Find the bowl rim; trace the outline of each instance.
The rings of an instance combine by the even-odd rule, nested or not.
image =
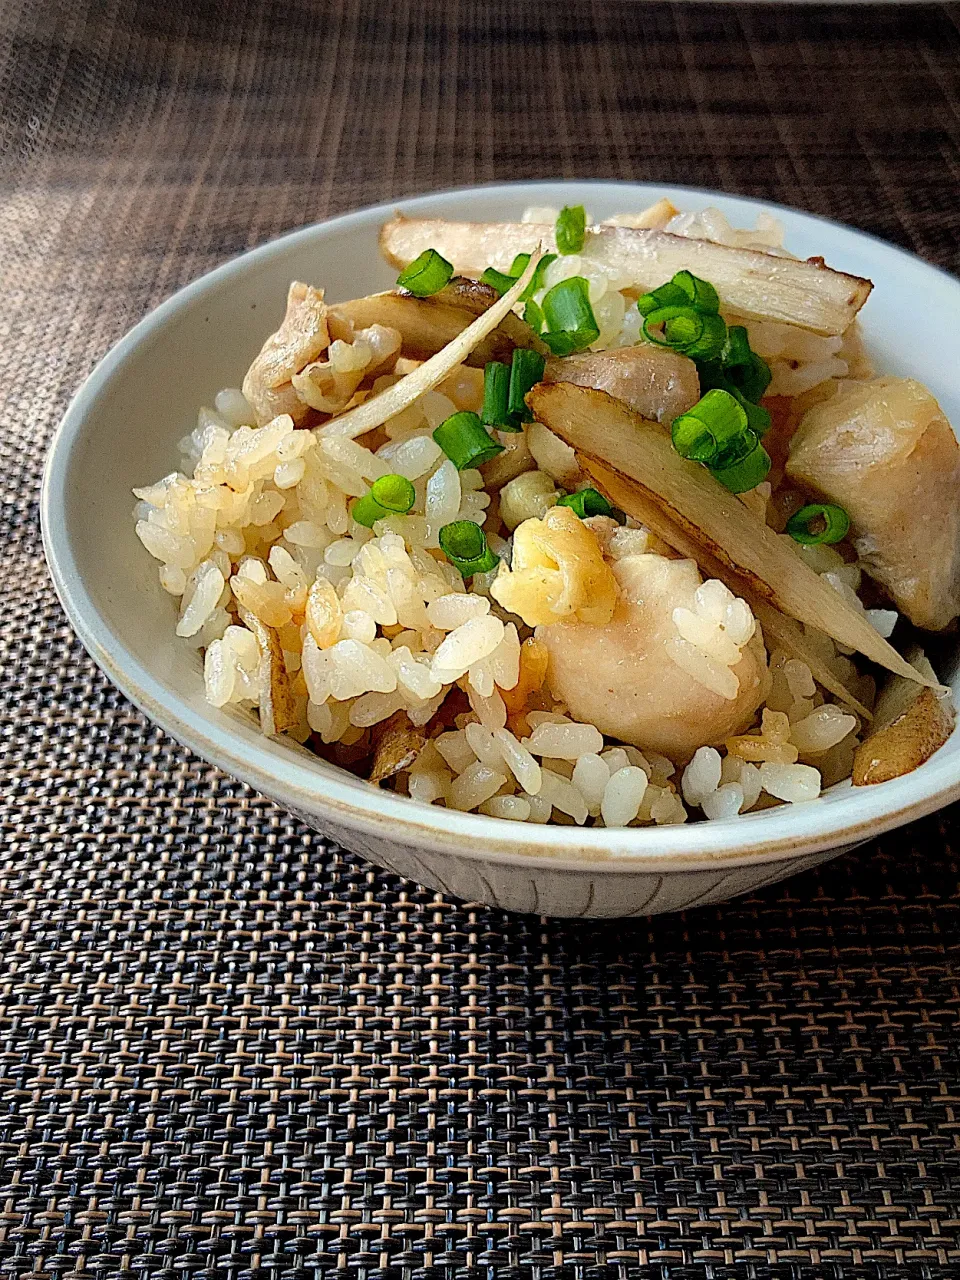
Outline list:
[[[231,259],[184,286],[146,315],[106,353],[75,393],[52,439],[44,469],[39,503],[43,545],[57,595],[77,635],[95,662],[130,701],[184,746],[296,813],[329,820],[344,829],[441,851],[455,847],[458,857],[524,867],[619,873],[694,870],[783,861],[863,840],[925,815],[960,797],[960,759],[938,754],[910,776],[833,796],[831,802],[784,806],[727,820],[662,827],[613,829],[527,824],[418,804],[338,770],[334,775],[319,774],[307,753],[270,739],[247,740],[228,715],[203,717],[133,656],[103,618],[82,582],[66,523],[52,516],[61,508],[85,423],[132,353],[151,341],[183,309],[252,268],[295,247],[389,215],[396,208],[425,213],[451,199],[485,197],[500,191],[514,199],[526,194],[530,203],[563,200],[563,189],[621,188],[630,200],[667,198],[741,204],[745,212],[779,211],[862,240],[950,283],[960,303],[960,282],[948,272],[879,237],[787,205],[696,187],[611,180],[544,179],[452,188],[389,200],[293,230]]]

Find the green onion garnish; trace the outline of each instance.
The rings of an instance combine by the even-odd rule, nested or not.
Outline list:
[[[769,411],[747,398],[734,382],[718,361],[698,361],[697,366],[700,382],[701,390],[718,389],[725,391],[740,403],[747,415],[748,425],[761,436],[768,430],[771,424],[771,417]]]
[[[460,411],[450,416],[433,431],[433,438],[458,470],[479,467],[503,451],[503,446],[493,440],[483,425],[479,416],[471,411]]]
[[[481,282],[492,287],[502,296],[519,278],[528,265],[531,255],[527,253],[522,253],[515,256],[509,272],[505,273],[491,267],[486,269],[480,276]],[[557,258],[557,254],[546,254],[540,260],[530,281],[519,297],[521,301],[527,301],[543,287],[544,274],[548,266]]]
[[[556,505],[570,507],[579,518],[584,519],[594,516],[609,516],[617,519],[619,523],[624,523],[626,517],[617,508],[613,507],[603,495],[593,488],[587,487],[576,492],[564,495],[559,498]]]
[[[715,314],[719,309],[719,298],[716,290],[710,283],[694,275],[688,271],[684,270],[675,274],[671,283],[682,290],[690,304]]]
[[[459,570],[463,577],[468,577],[476,573],[487,572],[495,567],[499,560],[489,547],[483,531],[479,526],[468,520],[459,520],[443,526],[439,532],[439,544],[447,559]]]
[[[747,414],[739,402],[725,390],[714,389],[708,391],[691,409],[674,419],[671,429],[671,435],[674,448],[682,457],[695,461],[710,464],[736,440],[742,438],[749,429]]]
[[[438,292],[446,286],[453,274],[453,266],[435,250],[431,248],[420,254],[397,278],[397,285],[418,297],[428,297]]]
[[[803,545],[833,544],[842,540],[849,530],[850,520],[847,512],[841,506],[833,504],[815,503],[806,505],[793,515],[786,524],[786,532],[797,542]]]
[[[711,467],[711,472],[717,480],[733,493],[741,493],[754,488],[765,479],[770,470],[771,460],[763,446],[758,440],[753,449],[738,461],[731,465],[719,468]]]
[[[762,437],[771,426],[772,419],[768,410],[735,392],[734,394],[746,412],[750,428]]]
[[[723,367],[729,370],[734,367],[748,364],[753,353],[750,347],[746,327],[736,325],[728,327],[727,341],[723,350],[721,360]]]
[[[746,330],[743,326],[731,326],[727,333],[727,340],[721,355],[720,360],[724,373],[746,400],[758,403],[770,384],[772,375],[766,362],[751,349]]]
[[[759,443],[760,438],[756,432],[748,427],[743,433],[734,437],[726,444],[721,447],[709,463],[710,469],[716,473],[724,471],[742,461],[749,455],[753,453]]]
[[[579,253],[584,244],[586,220],[584,205],[562,208],[556,222],[555,231],[557,247],[560,255],[569,255]]]
[[[587,347],[599,338],[599,329],[589,299],[589,286],[586,278],[575,276],[559,282],[546,293],[542,301],[542,312],[549,331],[541,335],[543,341],[555,355],[563,356]]]
[[[760,442],[759,433],[749,425],[749,406],[743,404],[737,396],[723,389],[715,388],[708,391],[695,406],[672,421],[671,435],[674,448],[682,457],[705,464],[719,481],[732,492],[739,493],[753,488],[763,480],[770,470],[771,460]]]
[[[529,349],[515,348],[512,355],[509,383],[508,407],[511,423],[516,424],[516,430],[522,423],[533,421],[533,414],[526,405],[525,396],[542,379],[545,367],[545,359],[537,352]]]
[[[541,307],[534,299],[530,299],[526,304],[524,309],[523,318],[525,322],[538,336],[542,334],[545,323],[544,313]]]
[[[726,339],[726,324],[719,315],[699,309],[689,304],[662,307],[650,313],[644,318],[643,329],[644,336],[658,345],[671,348],[694,359],[710,360],[720,354]]]
[[[640,314],[646,316],[663,307],[672,306],[692,305],[702,310],[717,313],[719,306],[719,299],[716,291],[710,283],[685,270],[675,274],[671,280],[657,289],[641,296],[636,302]]]
[[[480,276],[480,281],[496,290],[501,296],[509,290],[516,282],[516,278],[491,267],[487,267]]]
[[[544,287],[544,276],[548,266],[557,259],[557,254],[545,254],[538,264],[530,281],[520,296],[520,300],[525,302],[531,299],[535,293],[539,292]],[[514,281],[518,280],[527,266],[531,255],[526,252],[516,255],[510,269],[510,274]]]
[[[484,370],[484,393],[481,414],[481,422],[486,425],[506,430],[518,430],[509,421],[508,403],[510,380],[510,367],[501,362],[491,361],[486,364]]]
[[[404,514],[413,507],[415,499],[414,485],[405,477],[398,474],[391,474],[379,478],[373,482],[368,493],[354,503],[351,510],[352,517],[359,524],[372,528],[375,522],[391,514]]]
[[[671,280],[657,289],[638,297],[636,306],[641,315],[646,316],[664,307],[678,305],[687,305],[690,300],[685,291]]]

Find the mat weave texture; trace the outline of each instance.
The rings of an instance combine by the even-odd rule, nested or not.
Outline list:
[[[505,177],[597,176],[701,184],[799,205],[885,235],[948,267],[958,267],[960,36],[955,7],[857,9],[413,0],[212,4],[202,0],[8,0],[0,9],[3,160],[0,224],[2,448],[2,768],[0,879],[0,1277],[354,1277],[358,1280],[649,1280],[743,1277],[807,1280],[949,1277],[960,1273],[960,900],[955,809],[744,901],[623,926],[537,921],[443,899],[340,853],[270,803],[196,759],[152,727],[106,683],[72,637],[45,576],[35,510],[43,449],[69,396],[112,342],[159,300],[212,266],[295,225],[396,195]]]

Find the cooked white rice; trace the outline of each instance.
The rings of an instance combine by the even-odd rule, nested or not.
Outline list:
[[[776,801],[803,802],[849,772],[859,721],[823,695],[805,664],[772,651],[769,690],[756,728],[723,746],[702,745],[682,770],[661,755],[607,740],[593,724],[577,723],[537,685],[517,708],[513,694],[524,687],[520,646],[532,633],[489,596],[489,579],[475,578],[470,589],[437,549],[440,528],[454,519],[486,524],[490,545],[509,562],[511,533],[527,520],[542,518],[577,473],[573,451],[535,424],[526,434],[534,466],[506,484],[495,499],[498,521],[486,521],[491,502],[479,470],[458,472],[430,435],[456,409],[479,409],[482,389],[478,371],[462,369],[388,422],[375,450],[357,441],[321,438],[282,413],[263,427],[240,390],[222,389],[182,444],[183,469],[137,491],[136,533],[160,566],[160,584],[178,603],[177,636],[202,653],[206,693],[212,705],[248,713],[286,698],[285,732],[348,765],[368,753],[372,732],[400,710],[432,735],[398,785],[415,801],[524,822],[560,822],[612,827],[682,823],[693,813],[719,821]],[[699,687],[723,699],[738,694],[737,666],[757,627],[749,607],[718,581],[707,580],[687,607],[674,608],[668,658]],[[750,322],[750,341],[773,369],[772,395],[799,396],[851,373],[844,340],[818,337],[785,325]],[[597,349],[636,342],[641,318],[626,293],[633,281],[612,278],[584,253],[555,260],[547,270],[545,288],[575,273],[586,276],[601,333]],[[377,336],[333,341],[307,395],[345,407],[376,358]],[[737,231],[715,210],[671,217],[669,231],[783,253],[780,224],[763,215],[752,231]],[[350,518],[350,502],[389,472],[408,477],[417,493],[413,511],[366,528]],[[608,563],[660,550],[645,529],[591,521]],[[802,548],[810,565],[859,608],[860,571],[831,547]],[[858,679],[848,658],[827,642],[822,657],[853,684]],[[897,615],[888,609],[868,611],[879,632],[888,635]],[[459,709],[442,724],[435,718],[452,690],[461,690]],[[256,633],[257,621],[277,639],[272,659]],[[768,485],[744,497],[766,512]],[[531,218],[553,221],[556,210],[532,210]]]

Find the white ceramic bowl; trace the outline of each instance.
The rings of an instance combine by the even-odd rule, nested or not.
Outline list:
[[[377,256],[377,230],[393,205],[361,211],[295,232],[232,261],[178,292],[144,320],[108,354],[76,395],[51,446],[41,501],[46,554],[63,607],[88,651],[117,686],[152,719],[195,752],[261,791],[340,844],[403,876],[453,895],[518,911],[575,917],[618,917],[670,911],[724,899],[791,875],[960,796],[960,740],[956,736],[923,767],[906,778],[862,790],[842,785],[814,803],[778,808],[728,821],[646,829],[612,830],[518,824],[418,804],[372,787],[288,742],[266,740],[253,722],[212,708],[204,700],[200,657],[174,637],[174,601],[158,587],[156,567],[133,534],[131,489],[173,469],[177,442],[221,386],[238,384],[248,363],[281,315],[288,282],[296,277],[324,286],[333,301],[390,286],[393,275]],[[851,229],[787,209],[779,209],[791,248],[877,282],[862,320],[879,368],[916,376],[934,391],[954,423],[960,423],[960,282],[906,253]],[[547,182],[462,190],[398,202],[409,213],[479,219],[516,218],[526,206],[584,203],[595,218],[641,208],[666,194],[681,210],[716,205],[737,225],[751,225],[762,205],[705,191],[619,183]],[[955,647],[940,675],[956,682]]]

